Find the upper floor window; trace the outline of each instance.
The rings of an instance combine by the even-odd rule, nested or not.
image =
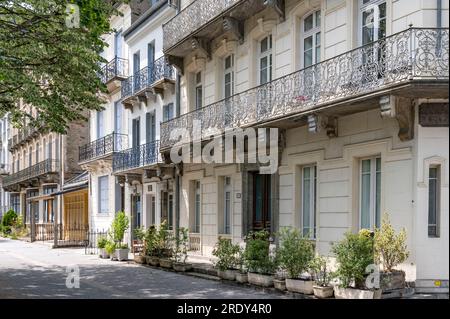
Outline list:
[[[105,135],[104,124],[104,111],[98,111],[97,114],[97,140]]]
[[[234,93],[234,54],[230,55],[224,59],[224,98],[228,98],[232,96]]]
[[[320,62],[321,56],[321,12],[322,11],[318,10],[308,15],[303,19],[302,28],[302,45],[303,67],[308,67],[316,63]]]
[[[39,159],[40,161],[39,156],[40,146],[39,141],[36,145],[35,154],[35,162],[38,163],[39,163]]]
[[[268,36],[262,39],[259,43],[259,84],[264,84],[272,80],[272,35],[268,35]]]
[[[429,167],[428,188],[429,188],[428,193],[428,237],[439,237],[439,224],[440,220],[439,216],[440,206],[440,183],[441,185],[440,176],[440,165],[434,165]]]
[[[114,121],[114,132],[119,134],[122,133],[122,129],[123,113],[123,105],[120,101],[116,101],[114,105],[114,112],[115,116]]]
[[[202,108],[203,102],[203,97],[202,78],[202,72],[198,72],[195,76],[195,105],[196,109]]]
[[[372,158],[362,159],[360,162],[360,201],[359,209],[360,213],[360,228],[373,229],[380,226],[381,191],[381,158],[379,157]]]
[[[378,40],[386,36],[386,0],[359,0],[360,8],[360,13],[359,11],[360,19],[360,38],[361,46]]]
[[[122,56],[122,43],[123,39],[122,35],[122,31],[121,30],[117,32],[116,32],[114,36],[114,48],[115,52],[114,53],[115,57],[121,58]]]
[[[174,118],[174,105],[173,103],[169,103],[169,104],[163,106],[163,122],[167,121],[173,118]]]
[[[109,192],[108,181],[108,176],[102,176],[98,178],[98,183],[99,193],[98,191],[99,197],[99,213],[108,213]]]

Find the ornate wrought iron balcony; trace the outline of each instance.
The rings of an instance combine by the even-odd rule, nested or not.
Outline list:
[[[116,133],[112,133],[101,138],[79,147],[79,163],[87,162],[96,159],[109,155],[115,152],[121,151],[128,148],[128,135]]]
[[[153,165],[161,162],[161,159],[159,149],[159,140],[158,140],[142,145],[141,146],[122,151],[113,155],[113,172],[115,173]]]
[[[163,25],[163,32],[164,40],[163,49],[165,54],[182,57],[193,49],[189,39],[193,38],[210,40],[225,32],[230,31],[235,34],[237,38],[242,39],[243,35],[242,31],[243,27],[242,22],[252,16],[268,7],[272,7],[281,18],[284,18],[284,1],[280,0],[194,0],[174,17]]]
[[[165,57],[161,57],[148,66],[143,68],[138,72],[124,80],[122,84],[122,99],[124,100],[144,93],[149,90],[155,93],[159,90],[163,90],[163,83],[168,82],[172,83],[175,81],[173,67],[169,65]]]
[[[116,57],[110,61],[102,68],[101,77],[102,82],[106,84],[107,83],[115,79],[122,80],[126,78],[128,74],[128,60],[123,58]]]
[[[161,124],[161,148],[166,149],[179,140],[170,136],[172,132],[184,130],[184,136],[192,138],[193,124],[196,119],[201,125],[202,138],[218,132],[223,132],[226,128],[247,127],[275,121],[280,121],[293,116],[298,117],[323,107],[351,100],[375,93],[384,94],[393,89],[416,83],[448,83],[449,75],[449,29],[411,28],[345,53],[240,93],[202,108],[180,116]],[[428,94],[425,89],[424,94]]]
[[[3,187],[6,188],[20,183],[24,183],[30,180],[41,177],[47,174],[54,173],[59,173],[59,160],[48,159],[34,165],[4,177],[3,180]]]

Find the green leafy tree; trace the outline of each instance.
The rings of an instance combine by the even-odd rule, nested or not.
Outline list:
[[[297,278],[304,272],[308,271],[309,264],[314,257],[314,248],[311,241],[301,236],[299,230],[285,227],[280,232],[280,246],[277,252],[277,255],[281,266],[287,270],[289,278]]]
[[[114,4],[121,1],[87,0],[0,0],[0,117],[8,112],[13,126],[20,127],[27,119],[28,125],[39,127],[61,133],[65,133],[68,124],[73,121],[86,119],[87,110],[98,110],[102,108],[102,100],[98,93],[107,91],[100,79],[101,65],[106,62],[100,55],[106,44],[101,36],[112,31],[109,21],[111,16],[120,14]],[[31,105],[38,111],[39,117],[34,118],[16,105],[18,101]],[[69,20],[79,15],[79,24],[76,19]],[[67,5],[77,5],[72,7]]]
[[[336,277],[340,280],[341,287],[347,288],[353,285],[356,287],[364,286],[362,284],[366,275],[366,267],[374,263],[373,243],[373,239],[370,232],[363,230],[356,234],[349,232],[346,233],[344,238],[339,242],[332,245],[332,252],[335,254],[337,263],[337,269],[335,273]]]
[[[406,231],[404,228],[397,234],[390,222],[389,216],[386,212],[383,216],[381,228],[375,230],[374,245],[376,261],[382,264],[385,271],[392,272],[396,266],[404,262],[409,256],[406,243],[407,236]]]
[[[115,243],[121,244],[124,238],[125,233],[126,231],[129,227],[129,220],[128,218],[123,211],[121,211],[116,214],[115,218],[112,223],[112,237]]]

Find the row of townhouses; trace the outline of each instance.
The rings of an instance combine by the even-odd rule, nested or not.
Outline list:
[[[275,233],[283,226],[297,227],[314,241],[317,252],[328,255],[332,243],[341,239],[344,232],[378,228],[383,213],[388,212],[394,227],[407,229],[410,257],[402,267],[420,291],[448,290],[449,233],[448,68],[449,36],[448,1],[424,0],[152,0],[116,5],[121,14],[110,19],[115,32],[104,36],[108,45],[102,55],[109,62],[103,67],[102,78],[108,89],[104,110],[89,113],[89,125],[75,122],[66,136],[15,131],[0,121],[2,138],[1,161],[11,172],[3,178],[1,203],[23,213],[27,224],[34,213],[37,223],[53,221],[55,211],[59,212],[59,222],[85,224],[91,229],[108,229],[117,211],[124,210],[131,220],[130,245],[133,239],[133,230],[166,221],[172,229],[189,228],[190,255],[209,258],[219,236],[240,243],[249,231],[265,229]],[[273,133],[276,149],[270,170],[253,149],[254,138],[209,150],[212,134],[223,136],[237,128],[244,129],[249,138],[253,131],[258,142],[270,142]],[[194,160],[203,151],[213,156],[223,151],[232,157],[244,153],[249,160],[240,163],[216,161],[212,163]],[[9,138],[8,150],[4,145]]]

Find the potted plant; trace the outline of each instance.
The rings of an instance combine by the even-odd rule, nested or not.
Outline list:
[[[406,285],[405,275],[405,271],[394,269],[400,264],[404,262],[409,256],[406,243],[407,236],[404,227],[397,235],[390,222],[388,213],[383,215],[381,228],[375,230],[374,241],[375,258],[378,263],[382,265],[382,270],[380,274],[380,287],[383,292],[390,292],[395,290],[404,289]]]
[[[327,258],[320,256],[316,256],[311,262],[310,268],[314,276],[315,281],[315,285],[313,286],[314,294],[317,298],[329,298],[333,296],[334,292],[333,286],[330,283],[332,278],[332,274],[328,268],[328,262]]]
[[[161,267],[169,269],[173,267],[173,259],[172,261],[173,253],[173,240],[172,235],[169,229],[169,226],[165,220],[161,225],[158,234],[158,251],[159,263]]]
[[[240,283],[247,283],[248,281],[248,273],[245,268],[245,263],[244,256],[245,248],[239,246],[239,250],[236,259],[238,270],[235,275],[236,275],[236,281]]]
[[[355,234],[348,231],[340,242],[333,244],[332,251],[335,255],[337,264],[336,277],[339,281],[339,285],[334,287],[334,294],[337,299],[377,299],[381,298],[381,290],[377,289],[368,289],[365,284],[367,266],[374,264],[373,243],[373,234],[370,230],[362,229],[359,233]]]
[[[311,241],[301,236],[299,230],[285,227],[280,231],[280,246],[277,252],[280,264],[287,272],[286,287],[288,291],[306,294],[313,294],[313,290],[314,282],[311,277],[300,277],[309,270],[310,263],[314,256],[314,248]]]
[[[112,227],[112,235],[113,239],[116,244],[116,249],[115,253],[118,260],[123,261],[128,260],[129,248],[127,244],[122,244],[124,237],[125,232],[129,227],[129,220],[123,211],[119,211],[116,215],[115,219],[113,220]]]
[[[158,253],[159,249],[158,233],[157,229],[155,225],[151,225],[147,230],[144,237],[144,249],[146,257],[146,263],[150,265],[155,267],[159,266],[159,260]]]
[[[107,253],[105,248],[108,242],[108,239],[105,237],[107,236],[102,236],[98,238],[97,242],[97,246],[99,250],[99,257],[102,258],[110,258],[110,255]]]
[[[106,244],[105,245],[105,251],[107,255],[109,255],[111,260],[117,260],[115,252],[116,248],[116,243],[112,241],[108,240]]]
[[[134,255],[134,261],[139,264],[145,264],[146,262],[145,251],[144,247],[142,250],[137,253],[136,252],[135,250]],[[135,232],[135,238],[141,242],[144,242],[145,235],[146,233],[145,228],[141,227],[142,228],[135,229],[134,234]]]
[[[250,232],[246,238],[246,247],[244,253],[244,260],[245,265],[248,270],[248,282],[252,284],[265,287],[269,287],[273,286],[273,274],[276,267],[275,260],[271,258],[269,249],[270,247],[269,236],[269,232],[263,229],[262,231]]]
[[[181,227],[178,232],[178,236],[175,239],[175,261],[173,262],[173,266],[174,270],[181,272],[185,272],[192,269],[192,264],[186,263],[189,237],[188,228]]]
[[[214,266],[218,269],[218,275],[221,279],[230,280],[232,281],[236,279],[237,270],[235,269],[238,263],[238,256],[240,249],[239,245],[232,243],[230,239],[220,238],[216,245],[212,253],[218,259],[214,262]]]
[[[275,289],[282,291],[285,291],[286,289],[286,276],[284,272],[282,271],[277,271],[275,274],[273,282],[274,282],[274,285]]]

